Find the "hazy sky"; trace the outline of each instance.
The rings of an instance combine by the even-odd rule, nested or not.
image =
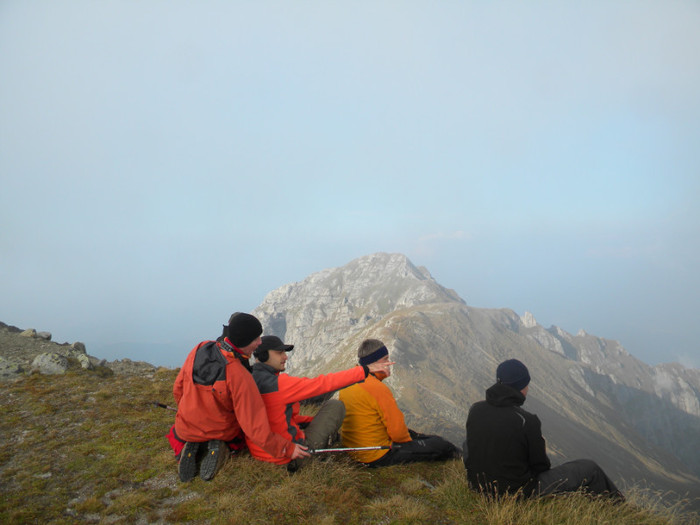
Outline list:
[[[216,337],[233,310],[252,311],[272,289],[378,251],[403,253],[472,306],[531,311],[540,324],[617,340],[631,353],[649,364],[672,361],[700,367],[700,3],[696,1],[492,2],[328,1],[1,1],[0,10],[0,322],[50,331],[57,342],[84,341],[90,354],[111,359],[126,357],[177,367],[197,341]],[[126,342],[153,343],[153,350],[131,356],[104,345]]]

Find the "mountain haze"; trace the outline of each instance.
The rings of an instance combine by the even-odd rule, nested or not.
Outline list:
[[[544,329],[528,311],[521,316],[508,309],[485,309],[468,306],[454,291],[439,285],[425,268],[416,268],[404,255],[379,253],[355,259],[343,267],[324,270],[270,292],[255,311],[267,333],[276,335],[296,347],[288,366],[289,373],[310,376],[348,367],[356,363],[356,347],[368,336],[384,340],[396,365],[388,382],[406,415],[408,424],[419,431],[441,433],[460,446],[466,437],[464,427],[469,406],[484,397],[484,390],[493,384],[498,362],[515,357],[526,363],[533,377],[525,408],[539,415],[553,464],[584,457],[595,459],[622,486],[633,484],[700,498],[700,371],[672,363],[650,367],[627,352],[619,342],[590,335],[582,331],[574,336],[555,326]]]

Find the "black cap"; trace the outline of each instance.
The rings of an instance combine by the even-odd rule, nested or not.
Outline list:
[[[228,327],[224,330],[225,334],[234,346],[239,348],[243,348],[252,343],[258,337],[262,334],[263,329],[259,320],[251,314],[236,312],[230,316]]]
[[[256,352],[273,351],[283,351],[287,352],[293,350],[294,345],[285,344],[279,337],[270,335],[262,336],[262,344],[257,348]]]

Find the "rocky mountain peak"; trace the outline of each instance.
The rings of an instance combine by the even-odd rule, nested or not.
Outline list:
[[[303,344],[306,359],[314,360],[322,355],[325,349],[335,347],[349,335],[375,322],[394,311],[426,304],[450,302],[460,304],[465,302],[453,291],[439,285],[425,268],[418,268],[403,254],[376,253],[355,259],[342,267],[323,270],[313,274],[302,281],[285,285],[269,293],[253,313],[262,321],[266,334],[276,335],[293,344]]]
[[[526,328],[533,328],[537,326],[537,322],[534,316],[531,312],[527,311],[526,311],[522,317],[521,315],[521,321]]]

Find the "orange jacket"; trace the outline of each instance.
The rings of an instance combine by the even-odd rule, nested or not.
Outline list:
[[[311,422],[312,417],[299,415],[300,401],[346,387],[365,378],[365,372],[363,367],[357,366],[347,370],[311,378],[291,376],[285,373],[280,373],[268,365],[258,362],[253,367],[253,377],[262,395],[270,425],[273,431],[297,443],[302,443],[305,437],[304,431],[300,428],[298,424]],[[267,452],[251,441],[247,440],[249,450],[255,458],[265,461],[278,464],[285,464],[289,462],[289,458]]]
[[[399,443],[412,441],[403,416],[389,388],[373,375],[369,375],[363,383],[358,383],[340,391],[339,398],[345,405],[346,413],[341,430],[342,441],[345,447],[391,446],[395,442]],[[348,453],[356,460],[365,463],[376,461],[386,454],[389,450],[373,450],[369,451],[358,451]]]
[[[181,440],[200,442],[217,439],[227,442],[245,438],[275,456],[290,457],[294,448],[290,440],[272,432],[264,411],[265,406],[251,374],[233,353],[225,350],[215,341],[205,341],[196,346],[188,356],[174,383],[173,393],[178,406],[175,423],[175,433]]]

